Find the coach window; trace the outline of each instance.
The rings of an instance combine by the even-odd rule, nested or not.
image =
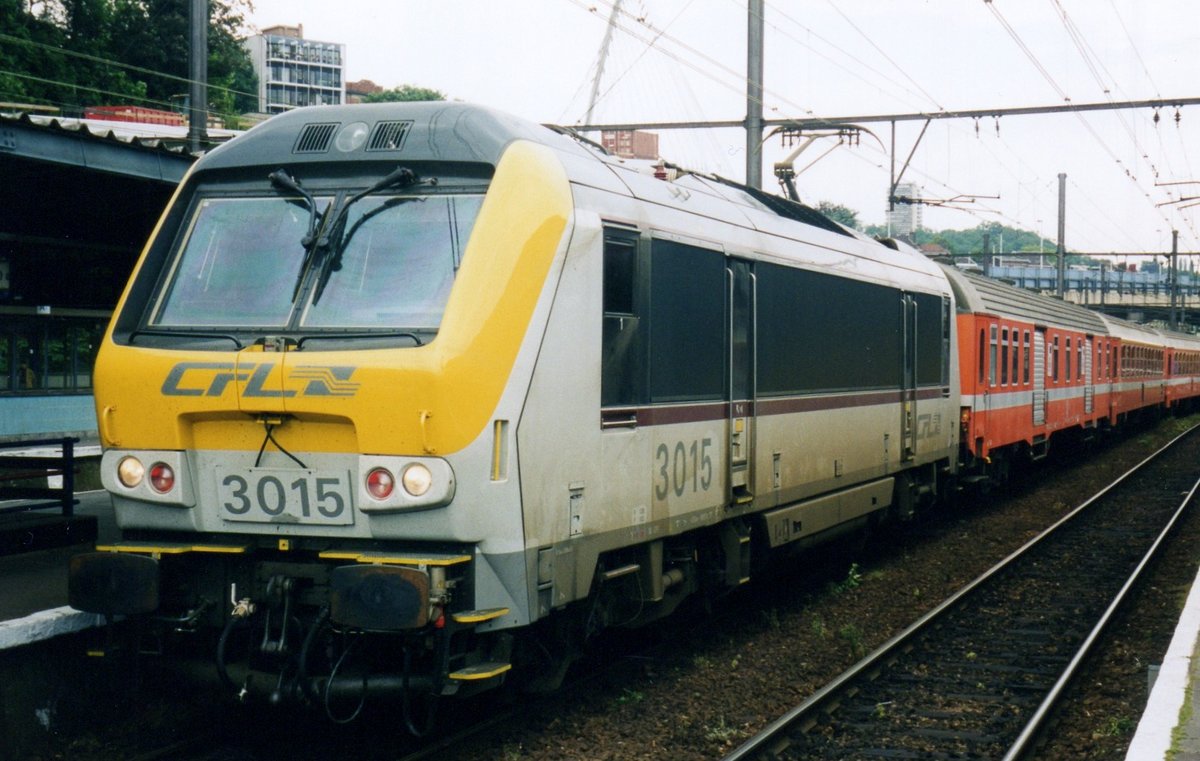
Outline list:
[[[993,324],[990,328],[989,374],[988,382],[990,386],[996,386],[996,372],[998,357],[998,327]]]
[[[1064,357],[1065,373],[1065,381],[1069,383],[1072,378],[1072,338],[1068,336],[1065,343],[1065,353]]]
[[[1028,330],[1023,333],[1022,352],[1022,375],[1024,384],[1030,383],[1030,343],[1031,337]]]
[[[604,239],[603,284],[603,317],[601,401],[603,406],[635,405],[644,402],[646,377],[645,366],[645,329],[642,324],[640,304],[643,299],[639,286],[644,280],[639,274],[637,240],[636,235],[611,232]]]
[[[1020,355],[1020,331],[1014,328],[1012,331],[1010,339],[1012,367],[1011,372],[1012,383],[1014,386],[1020,383],[1019,369]]]
[[[1000,374],[1001,380],[1001,385],[1008,385],[1009,367],[1009,330],[1005,327],[1001,332],[1001,370]]]
[[[668,402],[722,399],[725,391],[726,260],[722,253],[666,240],[653,240],[651,246],[649,333],[649,394],[651,402]]]
[[[986,331],[982,329],[979,331],[978,352],[978,383],[983,384],[986,379],[986,349],[987,345],[986,336]]]
[[[1060,336],[1055,336],[1053,340],[1051,370],[1052,379],[1057,382],[1060,376],[1059,359],[1061,354],[1060,347]]]

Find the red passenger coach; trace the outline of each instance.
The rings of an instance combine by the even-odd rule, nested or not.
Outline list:
[[[960,429],[964,463],[1003,480],[1014,456],[1039,458],[1045,455],[1053,438],[1069,433],[1079,434],[1109,425],[1114,346],[1099,315],[1084,308],[1034,294],[991,279],[945,267],[957,299],[961,392]]]
[[[1168,370],[1167,403],[1169,408],[1174,410],[1193,407],[1196,399],[1200,394],[1200,340],[1195,336],[1185,336],[1177,334],[1167,334]]]
[[[1107,331],[1115,341],[1117,372],[1112,382],[1111,419],[1119,424],[1130,416],[1145,410],[1166,409],[1168,400],[1167,339],[1162,333],[1149,327],[1103,316]]]

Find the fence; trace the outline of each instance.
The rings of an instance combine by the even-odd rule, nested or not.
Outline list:
[[[0,452],[8,450],[23,450],[22,454],[0,454],[0,500],[16,500],[19,504],[0,507],[0,514],[59,507],[64,516],[72,516],[77,502],[74,495],[76,466],[74,446],[80,439],[67,437],[56,439],[30,440],[0,443]],[[34,454],[24,451],[41,448],[58,449],[60,454]],[[51,476],[61,476],[61,487],[55,488],[48,484]],[[46,485],[21,485],[26,482],[46,479]]]

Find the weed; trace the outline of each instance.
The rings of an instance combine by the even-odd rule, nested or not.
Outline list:
[[[815,615],[811,618],[810,627],[813,633],[820,639],[827,639],[830,637],[830,633],[823,620],[820,616]]]
[[[771,629],[777,630],[781,629],[782,625],[777,608],[772,608],[761,613],[764,623],[764,625]]]
[[[861,585],[863,578],[861,572],[857,563],[852,563],[848,571],[845,579],[839,582],[830,584],[829,591],[835,595],[840,595],[856,588]]]
[[[705,737],[708,741],[724,743],[728,743],[733,740],[737,739],[742,733],[738,728],[727,724],[723,716],[720,716],[715,726],[705,725]]]
[[[857,659],[862,658],[865,653],[864,647],[862,641],[862,634],[858,627],[853,624],[846,624],[839,629],[838,634],[839,638],[843,639],[849,645],[852,655]]]
[[[1135,727],[1135,722],[1128,716],[1119,716],[1110,718],[1104,731],[1105,735],[1112,737],[1124,736],[1130,733]]]
[[[502,752],[504,761],[519,761],[522,757],[522,750],[519,745],[515,746],[506,744],[503,748]]]
[[[617,697],[616,701],[619,705],[639,703],[643,700],[645,696],[642,692],[625,688],[624,688],[621,695]]]

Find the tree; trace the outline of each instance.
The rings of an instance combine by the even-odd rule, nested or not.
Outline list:
[[[391,89],[365,95],[363,101],[368,103],[389,102],[434,101],[446,100],[445,94],[437,90],[405,84]]]
[[[817,210],[827,217],[843,225],[852,229],[859,229],[859,225],[857,212],[843,205],[834,203],[827,201],[820,201],[817,206]]]
[[[168,110],[188,88],[188,5],[174,0],[49,0],[31,5],[21,0],[0,0],[0,32],[22,41],[0,46],[0,71],[12,73],[0,75],[0,99],[47,104],[61,108],[67,114],[78,113],[88,105],[124,103]],[[209,55],[210,110],[228,116],[256,108],[257,83],[250,60],[238,38],[250,0],[210,0]]]

